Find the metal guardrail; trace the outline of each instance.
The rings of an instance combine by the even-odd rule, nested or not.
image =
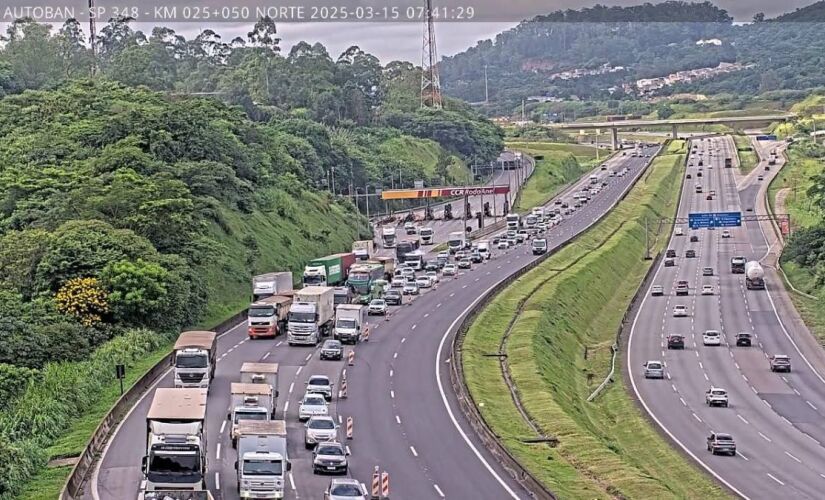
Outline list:
[[[169,370],[172,362],[171,352],[151,368],[126,391],[117,401],[97,427],[87,443],[78,461],[74,466],[60,493],[60,500],[73,500],[77,498],[90,473],[105,447],[111,434],[131,408],[154,383]],[[247,309],[218,324],[213,330],[220,335],[233,329],[246,318]]]

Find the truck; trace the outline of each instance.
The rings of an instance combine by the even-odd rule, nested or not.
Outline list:
[[[334,334],[334,338],[344,343],[355,344],[360,341],[362,332],[367,322],[367,306],[356,304],[343,304],[336,307],[336,318]]]
[[[207,396],[207,390],[199,388],[158,388],[155,392],[146,419],[146,454],[142,460],[142,470],[145,480],[142,489],[146,491],[179,490],[193,490],[202,491],[206,489],[205,480],[207,464],[207,448],[205,427]]]
[[[463,250],[469,246],[466,235],[465,231],[458,231],[456,232],[450,232],[448,239],[448,247],[450,254],[454,254],[459,251]]]
[[[248,338],[253,339],[268,337],[275,337],[286,332],[286,326],[288,314],[292,301],[292,291],[289,295],[274,295],[254,302],[249,306],[247,314],[248,332]]]
[[[274,414],[275,410],[275,400],[272,386],[265,383],[251,383],[233,382],[230,387],[231,397],[230,410],[226,416],[231,422],[231,436],[233,447],[237,444],[239,422],[246,420],[269,421]]]
[[[287,341],[289,345],[303,344],[308,345],[318,345],[322,336],[328,336],[331,332],[334,320],[334,289],[330,287],[310,286],[297,291],[294,296],[294,300],[289,312]]]
[[[385,270],[383,265],[379,263],[368,263],[356,264],[351,268],[347,282],[347,286],[351,288],[356,296],[357,303],[362,304],[368,304],[373,298],[373,287],[376,281],[384,279]]]
[[[274,415],[274,408],[277,408],[277,399],[279,395],[278,386],[278,379],[279,363],[251,362],[243,362],[240,373],[241,377],[241,383],[258,384],[266,384],[271,387],[273,396],[273,417]]]
[[[384,279],[389,281],[393,278],[396,265],[396,260],[392,257],[379,257],[381,256],[368,260],[367,264],[368,263],[377,263],[381,265],[384,269]]]
[[[416,238],[417,239],[407,239],[397,243],[396,250],[396,258],[402,263],[406,254],[420,249],[420,240]]]
[[[405,232],[408,235],[412,235],[417,233],[417,229],[415,225],[412,221],[407,221],[409,222],[405,222],[404,226]]]
[[[396,228],[392,227],[384,227],[381,232],[382,244],[385,249],[390,249],[396,247]]]
[[[724,161],[724,167],[727,168],[732,168],[732,158],[730,157],[726,157]]]
[[[357,260],[367,260],[373,255],[374,251],[374,245],[372,240],[361,240],[353,242],[352,247],[352,252],[355,256]]]
[[[505,219],[506,219],[507,228],[510,229],[515,230],[519,228],[521,224],[520,223],[520,218],[519,214],[515,213],[511,213],[506,215]]]
[[[287,471],[292,470],[287,450],[287,436],[285,420],[273,420],[271,421],[244,421],[239,427],[239,436],[237,445],[238,459],[235,463],[235,468],[237,472],[237,487],[240,498],[256,498],[277,499],[284,498],[284,491]]]
[[[353,297],[353,293],[350,287],[346,286],[340,287],[335,287],[333,293],[333,302],[336,307],[339,304],[346,304],[351,303]]]
[[[589,176],[589,181],[591,185],[594,185],[598,183],[599,181],[599,180],[598,176],[594,174]]]
[[[257,301],[270,296],[282,294],[293,290],[293,279],[292,272],[275,272],[254,276],[252,280],[253,290],[253,297],[252,302]]]
[[[416,250],[406,254],[403,259],[403,266],[411,268],[417,271],[424,269],[424,252],[421,250]]]
[[[764,275],[764,271],[760,264],[756,261],[750,261],[746,263],[745,267],[746,289],[756,289],[760,290],[765,289]]]
[[[321,287],[342,285],[346,280],[349,269],[355,261],[355,254],[351,252],[347,253],[339,253],[312,260],[305,267],[303,275],[303,283],[305,287],[310,286],[321,286]]]
[[[208,390],[214,377],[217,358],[217,333],[210,331],[185,331],[180,334],[174,346],[174,388],[204,388]]]
[[[732,274],[745,274],[745,268],[747,260],[744,256],[735,256],[730,259],[731,271]]]
[[[546,215],[546,211],[544,207],[535,207],[531,209],[531,214],[536,217],[540,219],[543,219]]]
[[[534,228],[538,222],[538,218],[534,215],[530,214],[525,217],[525,223],[528,229],[529,228]]]
[[[419,232],[421,240],[421,244],[426,245],[432,245],[434,242],[434,230],[430,227],[423,227]]]

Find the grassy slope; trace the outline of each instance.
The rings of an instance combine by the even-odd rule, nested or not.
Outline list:
[[[775,196],[779,190],[786,187],[792,190],[786,200],[787,211],[791,216],[792,227],[796,229],[810,226],[820,222],[824,215],[814,209],[810,199],[805,193],[812,183],[810,177],[822,171],[821,163],[814,160],[800,157],[791,150],[788,164],[780,172],[770,184],[768,196],[771,209],[775,211]],[[819,301],[791,292],[789,296],[808,327],[824,346],[825,344],[825,308],[822,304],[825,299],[825,288],[816,287],[813,275],[806,269],[783,258],[781,262],[781,266],[791,283],[799,290],[820,297]]]
[[[655,160],[651,172],[605,220],[502,292],[472,325],[464,344],[464,365],[468,386],[483,415],[508,448],[559,497],[572,499],[615,498],[720,498],[726,495],[659,437],[649,425],[627,395],[620,376],[593,404],[584,401],[609,370],[610,348],[615,339],[616,328],[650,263],[641,259],[644,248],[643,225],[638,222],[646,215],[658,218],[675,212],[684,155],[669,155]],[[499,351],[503,335],[519,301],[536,286],[549,279],[525,304],[524,312],[515,323],[506,347],[511,373],[525,407],[544,433],[556,436],[560,442],[554,449],[542,444],[526,444],[521,441],[534,435],[514,406],[502,377],[498,360],[482,354]],[[592,314],[597,303],[599,314]]]
[[[545,159],[537,160],[536,170],[528,180],[518,199],[516,210],[522,212],[539,205],[564,187],[568,183],[580,177],[595,165],[596,149],[585,145],[558,143],[534,142],[508,142],[507,147],[520,150],[532,156],[543,155]],[[574,155],[579,164],[577,168],[570,164],[563,164],[563,160],[570,155]]]
[[[758,163],[758,157],[756,153],[753,149],[749,137],[740,135],[732,135],[737,148],[737,152],[739,159],[739,169],[742,174],[747,174],[753,170]]]

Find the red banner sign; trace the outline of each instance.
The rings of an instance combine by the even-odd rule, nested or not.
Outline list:
[[[506,194],[510,191],[509,186],[480,186],[458,187],[448,187],[425,189],[384,190],[381,195],[383,199],[403,199],[426,198],[451,197]]]

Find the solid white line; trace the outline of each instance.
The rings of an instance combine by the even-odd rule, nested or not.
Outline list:
[[[770,473],[766,473],[769,477],[779,484],[783,486],[786,484],[784,483]]]
[[[801,460],[789,453],[790,452],[785,451],[785,454],[791,458],[792,459],[799,463],[801,463]]]
[[[433,484],[434,488],[441,498],[446,496],[444,494],[437,484]]]
[[[397,423],[397,424],[401,424],[401,421],[400,416],[396,415],[395,418],[395,419]]]
[[[221,443],[218,443],[216,449],[216,460],[220,460],[221,450]]]
[[[215,486],[216,490],[220,490],[220,477],[219,473],[216,472],[215,475]]]
[[[289,474],[289,478],[292,491],[296,490],[293,474],[291,471]]]
[[[413,446],[410,446],[410,449],[412,453],[415,457],[418,457],[418,453],[417,452]]]
[[[738,414],[737,415],[737,416],[740,420],[746,424],[750,424],[749,423],[745,418]]]
[[[226,420],[223,420],[220,429],[219,434],[223,434],[223,433],[225,430],[226,424]]]

